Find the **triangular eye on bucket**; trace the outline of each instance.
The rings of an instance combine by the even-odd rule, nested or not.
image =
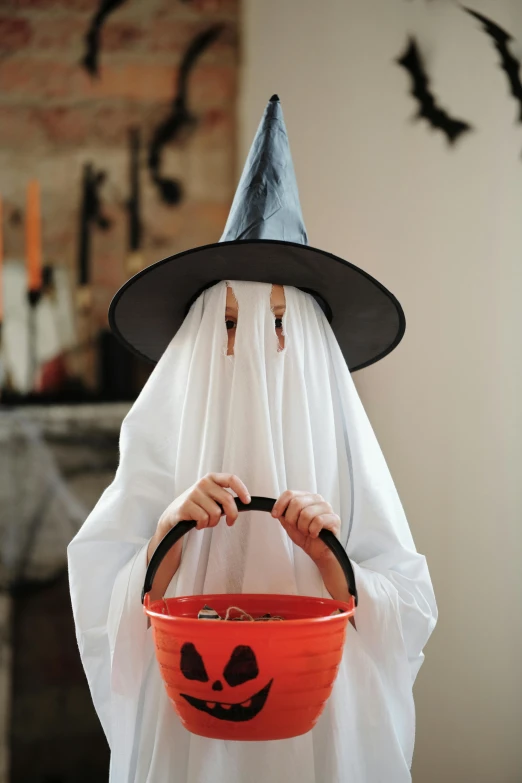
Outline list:
[[[227,683],[232,686],[237,686],[254,679],[258,677],[259,671],[255,654],[251,647],[247,646],[237,646],[234,650],[223,674]]]
[[[181,653],[180,668],[183,675],[186,679],[202,682],[208,682],[209,678],[202,658],[200,654],[193,643],[185,643],[181,649]]]
[[[222,236],[219,242],[184,251],[151,265],[134,276],[116,294],[109,308],[109,322],[116,335],[134,353],[153,362],[158,361],[185,318],[190,307],[205,289],[222,280],[241,280],[293,286],[315,297],[333,330],[351,372],[363,368],[383,358],[399,344],[405,331],[404,313],[395,296],[373,277],[352,263],[323,250],[309,246],[286,127],[279,95],[273,95],[267,104],[245,164]]]

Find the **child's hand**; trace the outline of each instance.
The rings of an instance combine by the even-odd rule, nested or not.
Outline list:
[[[239,498],[246,503],[250,503],[250,496],[245,485],[236,475],[227,473],[208,473],[172,502],[162,515],[158,523],[158,527],[164,535],[181,520],[193,520],[197,522],[197,529],[217,526],[224,509],[227,525],[232,526],[237,519],[239,513],[232,495],[226,488],[230,488],[235,491]]]
[[[332,554],[328,547],[318,538],[320,531],[324,528],[329,530],[338,537],[340,532],[341,521],[338,515],[334,513],[330,504],[326,502],[321,495],[300,491],[287,490],[280,495],[273,508],[272,516],[278,518],[286,532],[294,543],[301,548],[318,564],[322,561],[332,559]]]
[[[225,511],[227,525],[233,525],[239,513],[232,495],[226,488],[232,488],[244,503],[250,503],[251,499],[244,483],[235,474],[217,473],[208,473],[171,503],[160,517],[154,536],[150,539],[147,550],[147,564],[149,563],[156,548],[170,529],[183,520],[196,520],[198,529],[216,526]],[[157,572],[153,587],[149,594],[152,601],[163,596],[170,582],[180,565],[183,541],[179,540],[166,555]]]

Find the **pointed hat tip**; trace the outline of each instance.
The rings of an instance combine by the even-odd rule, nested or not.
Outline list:
[[[270,98],[270,102],[279,102],[280,100],[278,95],[276,94],[275,94]]]

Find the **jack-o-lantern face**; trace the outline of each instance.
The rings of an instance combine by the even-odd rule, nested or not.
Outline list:
[[[222,702],[199,699],[186,694],[180,694],[191,706],[220,720],[236,722],[242,722],[251,720],[257,716],[263,708],[267,700],[273,681],[272,679],[267,685],[250,697],[240,703]],[[259,671],[256,658],[252,649],[247,646],[236,646],[223,672],[223,678],[229,686],[234,687],[242,685],[258,677]],[[180,666],[182,674],[186,679],[202,682],[209,682],[209,678],[202,658],[193,643],[185,643],[181,649],[181,659]],[[212,685],[212,692],[218,693],[223,690],[223,684],[221,680],[216,680]]]

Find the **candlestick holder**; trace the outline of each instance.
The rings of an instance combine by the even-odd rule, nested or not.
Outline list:
[[[75,368],[75,372],[81,379],[86,388],[94,391],[96,385],[95,352],[95,348],[93,344],[93,315],[94,305],[93,290],[91,286],[87,284],[83,284],[78,287],[76,291],[77,324],[78,330],[78,351],[76,355],[78,364]]]
[[[31,392],[34,390],[36,373],[38,366],[36,344],[37,339],[36,326],[36,309],[42,295],[42,287],[39,288],[29,289],[27,293],[27,297],[29,305],[28,320],[28,338],[29,352],[28,375],[28,387]]]

